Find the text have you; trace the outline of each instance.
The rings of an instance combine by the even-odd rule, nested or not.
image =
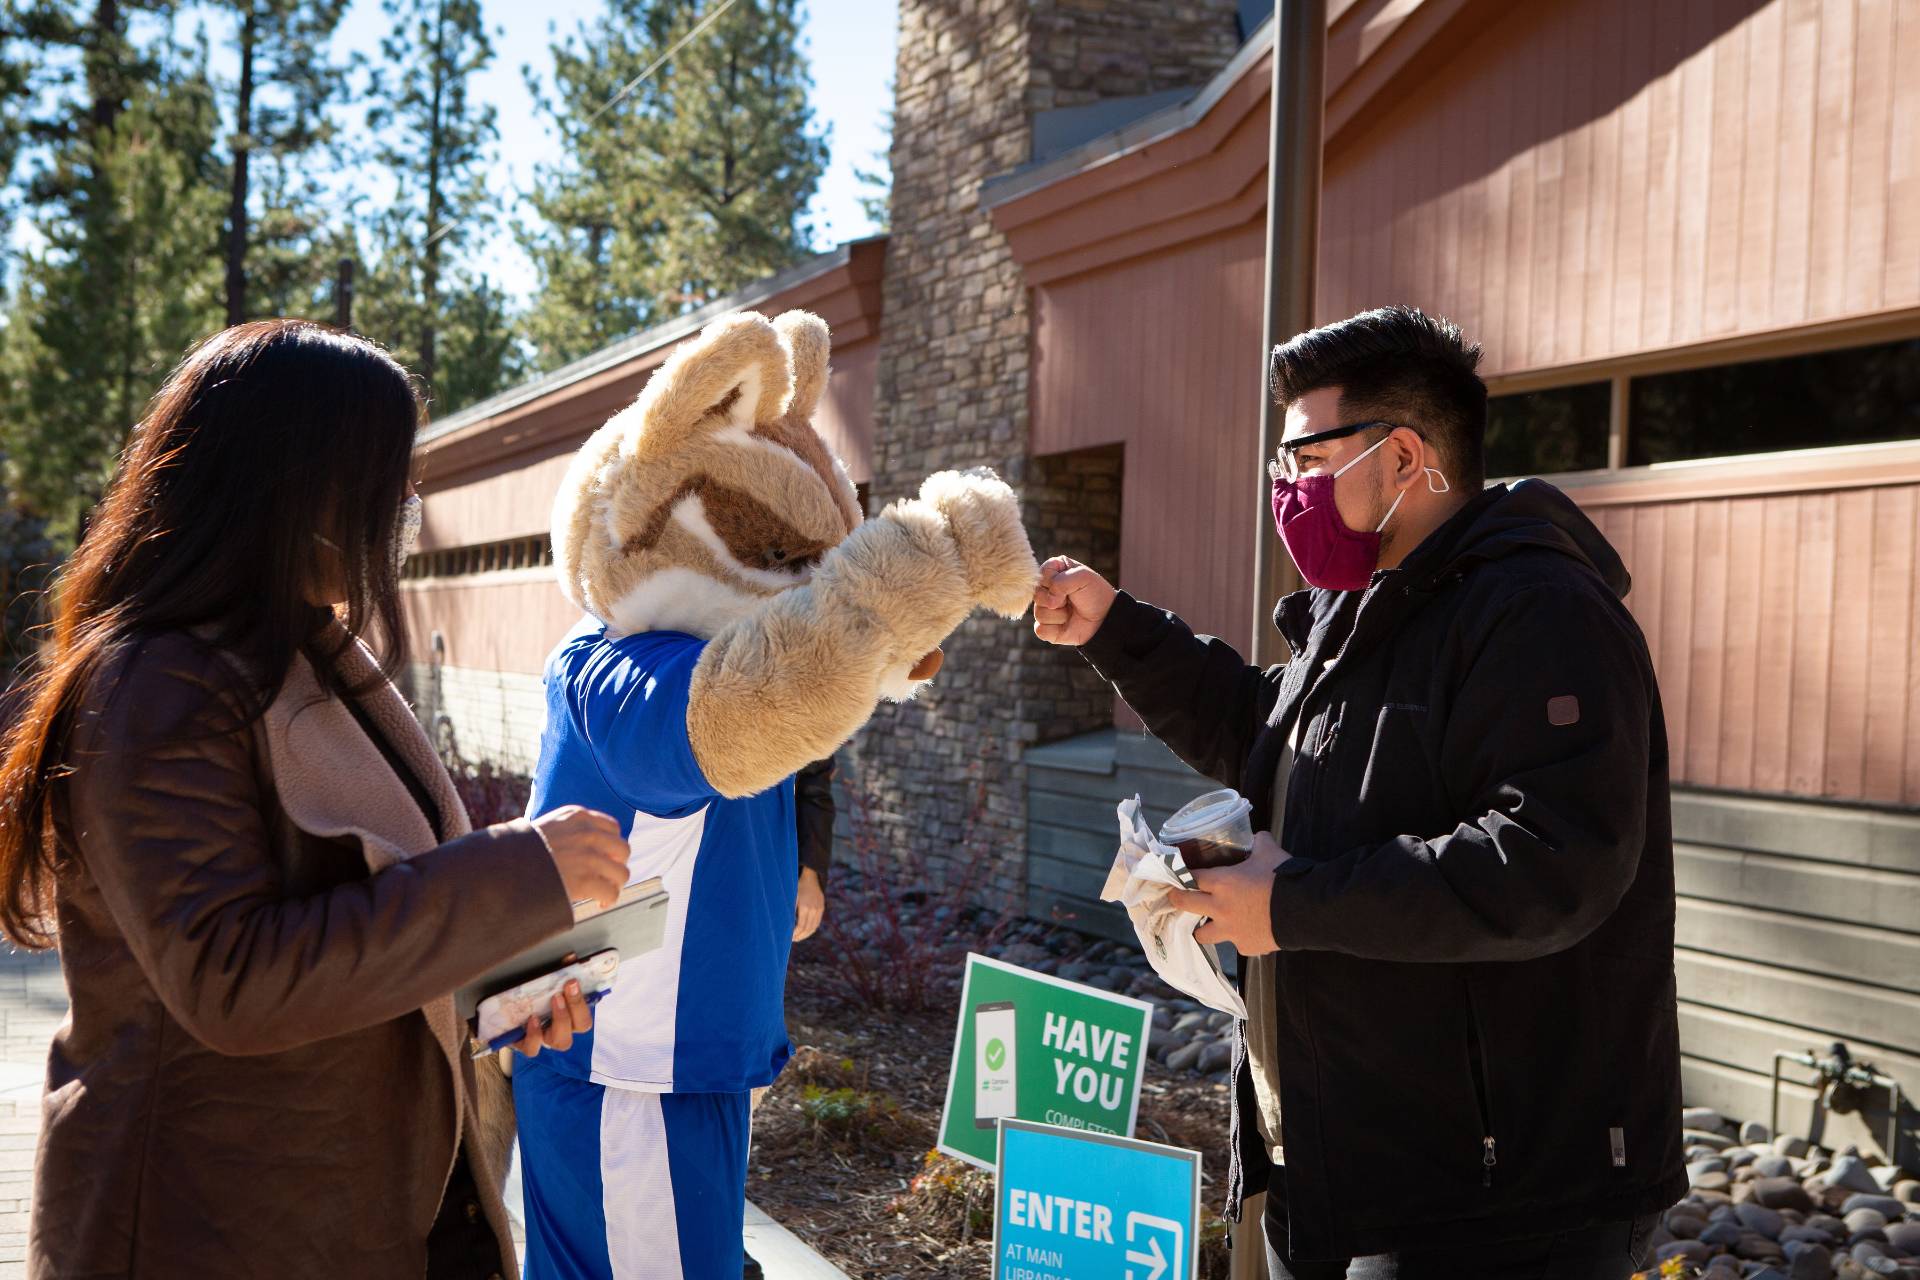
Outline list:
[[[1117,1110],[1125,1096],[1125,1078],[1123,1074],[1128,1068],[1134,1036],[1111,1028],[1091,1027],[1085,1021],[1047,1012],[1044,1023],[1043,1045],[1058,1051],[1054,1059],[1057,1092],[1086,1104],[1094,1101],[1107,1110]]]

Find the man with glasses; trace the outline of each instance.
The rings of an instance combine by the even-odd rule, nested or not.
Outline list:
[[[1622,601],[1629,577],[1604,536],[1561,492],[1539,481],[1484,486],[1485,392],[1474,347],[1448,322],[1395,306],[1302,334],[1272,352],[1271,387],[1287,423],[1271,472],[1273,519],[1308,588],[1281,601],[1273,619],[1292,650],[1289,662],[1264,671],[1069,559],[1049,561],[1035,599],[1036,634],[1077,647],[1164,742],[1196,770],[1238,789],[1254,803],[1255,852],[1239,865],[1199,871],[1181,906],[1210,918],[1196,936],[1237,947],[1248,1011],[1235,1052],[1229,1206],[1264,1191],[1269,1270],[1276,1280],[1453,1276],[1620,1280],[1645,1261],[1658,1213],[1684,1194],[1673,962],[1674,897],[1665,725],[1644,639]]]

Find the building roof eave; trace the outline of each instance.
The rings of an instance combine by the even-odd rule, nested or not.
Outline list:
[[[509,412],[685,339],[714,319],[729,312],[750,308],[848,265],[859,247],[886,239],[881,235],[850,241],[686,313],[629,336],[549,372],[432,422],[417,435],[416,448],[428,447],[477,428]]]
[[[981,188],[980,205],[992,210],[1071,177],[1088,172],[1193,128],[1211,112],[1243,76],[1264,59],[1273,44],[1273,18],[1268,16],[1221,71],[1186,100],[1153,113],[1039,163],[1024,166],[986,182]]]

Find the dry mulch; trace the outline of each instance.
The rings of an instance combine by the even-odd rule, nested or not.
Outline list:
[[[980,1280],[991,1273],[992,1176],[933,1151],[951,1056],[958,1001],[958,966],[935,1011],[875,1014],[850,1003],[825,947],[809,943],[796,947],[787,1000],[789,1031],[798,1051],[755,1115],[748,1198],[857,1280]],[[1202,1277],[1226,1276],[1221,1224],[1214,1220],[1226,1171],[1227,1086],[1148,1061],[1136,1136],[1203,1152],[1203,1215],[1212,1222],[1202,1256]]]

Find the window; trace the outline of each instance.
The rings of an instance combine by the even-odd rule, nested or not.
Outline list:
[[[496,571],[537,568],[553,564],[551,543],[546,536],[533,536],[485,544],[418,553],[408,558],[402,577],[409,580],[463,576]]]
[[[1891,343],[1637,377],[1631,380],[1627,437],[1629,466],[1690,459],[1920,438],[1920,338]]]
[[[1494,397],[1489,400],[1485,450],[1486,473],[1491,477],[1541,475],[1561,472],[1602,469],[1607,466],[1611,383],[1602,381],[1553,389]]]

